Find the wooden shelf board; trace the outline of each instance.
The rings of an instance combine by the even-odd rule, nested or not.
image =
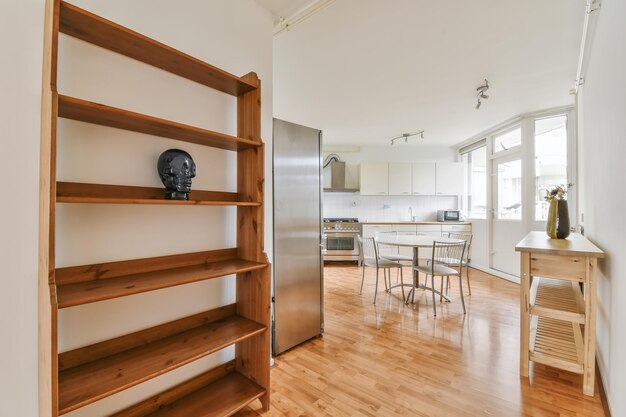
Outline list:
[[[60,32],[153,66],[207,86],[231,95],[237,96],[258,88],[258,83],[253,83],[236,76],[150,38],[75,6],[62,1],[60,6],[59,27]]]
[[[253,207],[260,206],[261,202],[238,201],[237,193],[194,190],[189,194],[189,200],[168,200],[164,198],[166,192],[161,188],[114,185],[65,182],[57,182],[57,202],[64,203],[109,204],[148,204],[171,205],[193,205],[216,206],[248,206]]]
[[[582,333],[579,324],[545,317],[537,317],[533,317],[530,352],[530,360],[539,363],[579,374],[583,374],[583,359],[582,354],[583,350],[582,337]]]
[[[231,416],[267,392],[264,388],[237,372],[233,372],[234,364],[230,362],[156,395],[110,417],[178,417],[182,416],[205,417],[218,417]]]
[[[65,414],[179,367],[236,343],[266,331],[266,327],[260,324],[236,315],[206,324],[152,341],[146,344],[67,369],[62,368],[59,374],[59,414]]]
[[[264,395],[266,391],[262,387],[238,373],[234,372],[229,374],[217,381],[167,406],[156,412],[149,415],[151,417],[172,417],[183,416],[206,417],[220,417],[231,416],[243,408],[251,402]]]
[[[585,323],[584,301],[579,286],[578,282],[566,280],[552,279],[540,277],[534,277],[531,292],[531,306],[530,313],[534,315],[583,324]]]
[[[152,135],[232,151],[236,151],[261,146],[258,142],[179,123],[97,103],[62,95],[58,95],[58,117],[105,126]]]
[[[58,308],[65,308],[161,289],[204,280],[212,279],[228,275],[242,273],[267,267],[267,264],[237,259],[230,259],[164,270],[139,273],[104,279],[98,279],[65,285],[57,285]]]

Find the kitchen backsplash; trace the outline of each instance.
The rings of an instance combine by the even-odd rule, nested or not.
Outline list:
[[[327,218],[336,217],[352,217],[357,218],[362,222],[385,222],[410,221],[410,207],[413,215],[420,221],[436,221],[436,211],[442,209],[458,209],[458,198],[454,196],[364,196],[353,194],[346,194],[324,193],[323,200],[323,217]]]

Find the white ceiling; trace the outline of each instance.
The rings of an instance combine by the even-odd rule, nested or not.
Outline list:
[[[405,132],[425,129],[424,145],[453,145],[520,113],[573,104],[569,90],[574,83],[584,11],[584,0],[428,0],[337,0],[311,17],[276,36],[274,43],[274,115],[278,118],[324,130],[325,145],[388,145],[391,138]],[[257,0],[275,14],[285,13],[288,8],[300,9],[310,1]],[[490,81],[490,97],[477,112],[475,90],[486,76]]]

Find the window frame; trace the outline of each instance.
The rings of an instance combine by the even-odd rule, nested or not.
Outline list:
[[[483,149],[485,154],[485,212],[484,217],[480,217],[472,216],[470,209],[468,190],[468,188],[470,181],[470,166],[464,167],[464,193],[461,197],[461,209],[465,212],[467,220],[487,220],[489,217],[489,199],[488,195],[489,191],[489,167],[490,159],[488,153],[487,139],[484,138],[467,147],[459,151],[459,159],[463,164],[463,157],[477,150]]]
[[[491,145],[491,152],[488,159],[498,158],[519,152],[522,148],[524,141],[524,130],[521,122],[517,122],[497,131],[492,132],[489,136],[488,139]],[[495,142],[498,137],[505,135],[519,129],[520,131],[520,144],[505,150],[499,151],[495,151]]]
[[[563,115],[567,115],[567,173],[568,183],[573,184],[569,187],[567,196],[570,214],[570,221],[572,226],[578,225],[578,183],[576,113],[573,106],[565,106],[516,116],[461,143],[456,146],[459,160],[461,159],[461,151],[469,149],[475,144],[486,139],[487,153],[487,216],[486,220],[491,221],[494,213],[494,202],[492,198],[494,184],[492,162],[493,158],[500,158],[518,152],[522,153],[522,219],[524,230],[544,230],[546,221],[536,220],[534,207],[535,201],[535,119],[540,119]],[[516,146],[505,151],[494,152],[494,142],[496,137],[514,130],[521,127],[522,141],[521,146]],[[461,200],[463,210],[467,210],[464,206],[465,194]],[[467,211],[468,219],[472,219]],[[485,220],[479,218],[473,220]]]

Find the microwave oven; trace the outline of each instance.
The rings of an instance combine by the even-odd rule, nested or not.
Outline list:
[[[438,210],[437,213],[437,221],[441,222],[448,221],[460,221],[460,210]]]

